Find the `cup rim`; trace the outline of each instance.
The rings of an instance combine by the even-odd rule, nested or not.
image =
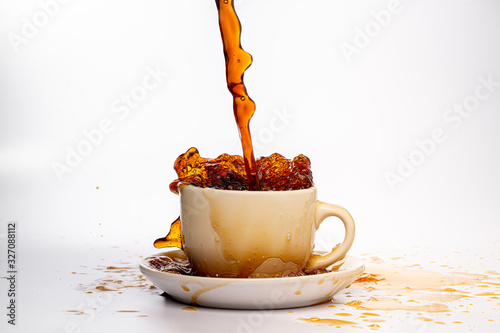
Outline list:
[[[202,190],[206,191],[210,191],[228,193],[237,193],[241,194],[254,195],[258,194],[262,195],[266,193],[268,194],[289,193],[297,193],[317,190],[316,186],[314,185],[310,187],[305,189],[291,190],[277,191],[273,190],[265,191],[261,191],[239,190],[230,190],[205,187],[196,186],[192,184],[187,184],[180,182],[177,188],[185,187]]]

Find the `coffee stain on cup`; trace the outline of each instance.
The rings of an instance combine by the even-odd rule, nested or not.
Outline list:
[[[208,287],[200,288],[196,290],[192,291],[191,296],[190,294],[191,300],[191,304],[196,305],[194,306],[199,305],[198,302],[199,297],[211,291],[228,285],[232,283],[232,281],[227,281],[229,282],[221,282],[216,285],[215,285]]]

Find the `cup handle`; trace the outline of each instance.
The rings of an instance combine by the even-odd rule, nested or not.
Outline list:
[[[317,255],[313,254],[306,266],[306,269],[311,270],[322,268],[324,268],[335,263],[344,257],[352,245],[355,234],[355,225],[352,217],[346,209],[336,205],[318,201],[316,202],[315,217],[316,229],[318,229],[321,223],[328,217],[334,216],[339,218],[344,223],[345,231],[345,236],[343,241],[339,247],[335,248],[329,253],[325,255]]]

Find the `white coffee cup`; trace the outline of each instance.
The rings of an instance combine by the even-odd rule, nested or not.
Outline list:
[[[193,266],[199,274],[214,277],[273,277],[294,274],[306,269],[311,270],[324,268],[336,262],[344,257],[352,245],[355,232],[354,222],[350,214],[343,208],[335,205],[317,201],[317,191],[315,187],[300,190],[286,191],[238,191],[203,188],[183,184],[179,188],[181,207],[181,221],[184,251]],[[345,236],[341,245],[325,255],[313,255],[315,234],[323,220],[331,216],[339,217],[345,227]]]

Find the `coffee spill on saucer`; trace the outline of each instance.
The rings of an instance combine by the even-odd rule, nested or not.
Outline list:
[[[208,292],[228,285],[232,283],[231,281],[226,281],[228,282],[221,282],[217,285],[203,288],[200,288],[196,290],[192,290],[191,293],[191,304],[196,305],[198,305],[197,301],[200,296]]]

